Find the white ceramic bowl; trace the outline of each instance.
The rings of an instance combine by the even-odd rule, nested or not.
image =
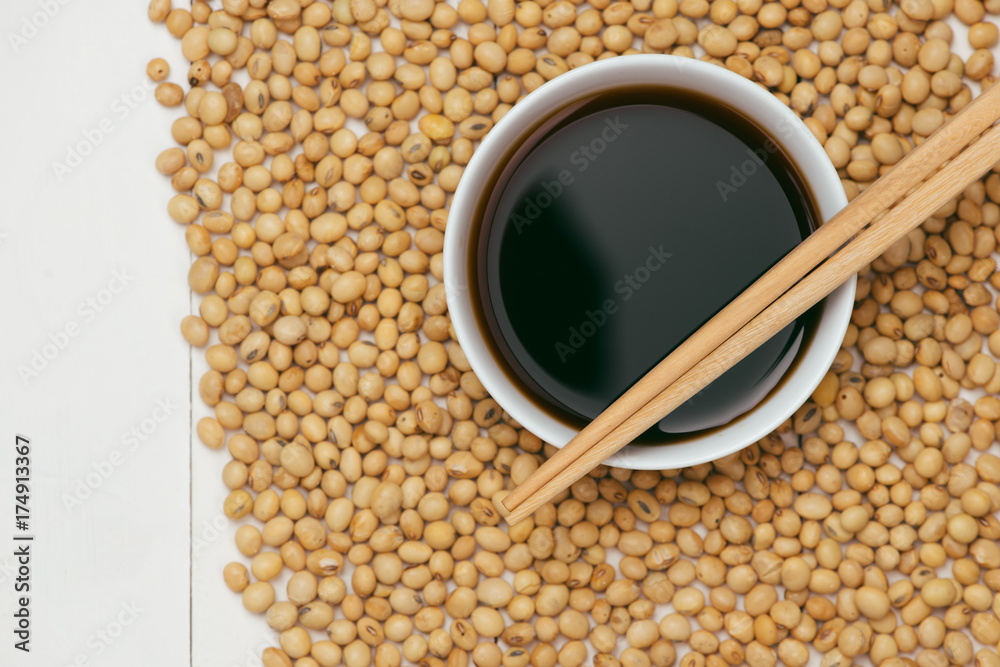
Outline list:
[[[722,67],[687,58],[665,55],[634,55],[595,62],[573,70],[540,87],[515,106],[489,133],[466,168],[450,209],[444,252],[444,275],[448,305],[455,332],[469,363],[486,389],[511,416],[543,440],[561,448],[577,432],[546,412],[507,377],[483,339],[489,332],[479,324],[470,295],[469,272],[471,231],[481,223],[474,217],[481,199],[490,196],[485,189],[511,148],[520,144],[528,132],[573,100],[618,87],[661,84],[672,89],[691,90],[720,100],[752,121],[786,151],[813,195],[820,218],[827,221],[847,203],[839,177],[820,144],[794,113],[763,88]],[[627,446],[606,462],[610,465],[634,469],[675,469],[717,459],[749,445],[773,431],[802,405],[822,379],[839,349],[852,312],[856,281],[850,280],[825,299],[815,334],[799,351],[797,361],[776,388],[751,411],[724,426],[665,445]]]

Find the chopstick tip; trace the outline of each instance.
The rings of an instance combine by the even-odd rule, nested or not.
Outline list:
[[[499,500],[496,507],[501,517],[511,526],[524,519],[523,512],[518,512],[518,507],[523,503],[517,502],[517,497],[516,490],[505,492]]]
[[[515,510],[503,518],[507,522],[508,526],[512,527],[518,524],[527,518],[527,516],[523,511]]]

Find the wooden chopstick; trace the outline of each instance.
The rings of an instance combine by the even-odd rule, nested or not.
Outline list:
[[[770,337],[832,291],[863,266],[883,253],[887,248],[996,163],[998,155],[990,150],[999,137],[995,127],[914,193],[907,197],[856,239],[778,300],[782,304],[778,309],[776,303],[753,319],[754,325],[741,330],[711,354],[704,354],[679,373],[672,368],[660,374],[661,369],[684,346],[691,348],[684,361],[707,346],[698,340],[704,330],[730,308],[726,308],[640,381],[648,393],[650,385],[659,392],[641,405],[630,389],[615,405],[628,398],[628,405],[618,411],[631,413],[609,428],[594,429],[585,444],[577,444],[586,429],[571,442],[575,448],[564,447],[505,499],[504,504],[512,513],[506,518],[512,526],[599,464]],[[945,159],[944,153],[968,136],[967,123],[989,126],[1000,114],[999,95],[994,86],[981,97],[974,114],[960,114],[910,154],[921,156],[916,168],[925,169],[929,159],[937,157],[928,174]],[[884,209],[855,206],[860,197],[809,239],[836,222],[859,229]],[[874,190],[881,181],[909,168],[905,160],[868,190]],[[831,277],[831,271],[846,266],[857,266],[837,278]],[[899,177],[889,184],[894,189],[911,179]],[[783,321],[781,327],[769,329],[776,321]],[[547,468],[546,474],[534,480],[535,476]],[[794,250],[775,269],[794,255]],[[888,198],[887,193],[870,200]],[[942,133],[945,140],[933,141]],[[963,128],[950,128],[959,123]],[[904,187],[901,194],[912,188]]]
[[[823,225],[665,358],[594,420],[504,499],[503,505],[511,512],[573,460],[580,456],[737,331],[823,260],[828,257],[880,213],[896,202],[1000,118],[1000,86],[993,86],[967,105],[951,120],[907,155],[888,173],[879,179],[849,205]]]

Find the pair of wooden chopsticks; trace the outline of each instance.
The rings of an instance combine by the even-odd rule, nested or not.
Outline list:
[[[995,85],[980,95],[802,243],[652,369],[501,502],[510,512],[506,519],[511,526],[518,523],[671,412],[854,275],[1000,161],[1000,126],[993,126],[1000,117],[1000,85]]]

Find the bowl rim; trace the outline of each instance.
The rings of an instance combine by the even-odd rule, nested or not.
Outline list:
[[[451,204],[444,244],[443,268],[446,297],[456,337],[472,369],[491,396],[523,427],[555,447],[561,447],[577,432],[546,413],[507,378],[483,340],[485,333],[473,311],[467,277],[468,245],[476,206],[483,193],[483,183],[491,176],[503,154],[531,126],[580,97],[626,85],[661,85],[689,90],[718,99],[741,112],[779,143],[790,157],[812,193],[821,220],[826,221],[847,204],[841,181],[820,143],[795,113],[766,89],[720,66],[684,57],[661,54],[641,54],[603,60],[578,67],[544,84],[515,105],[484,138],[465,170]],[[798,354],[798,362],[762,402],[735,422],[678,443],[625,447],[606,461],[606,465],[641,470],[668,470],[700,464],[734,453],[773,432],[807,400],[824,377],[841,346],[853,310],[856,279],[851,279],[825,298],[813,338]]]

